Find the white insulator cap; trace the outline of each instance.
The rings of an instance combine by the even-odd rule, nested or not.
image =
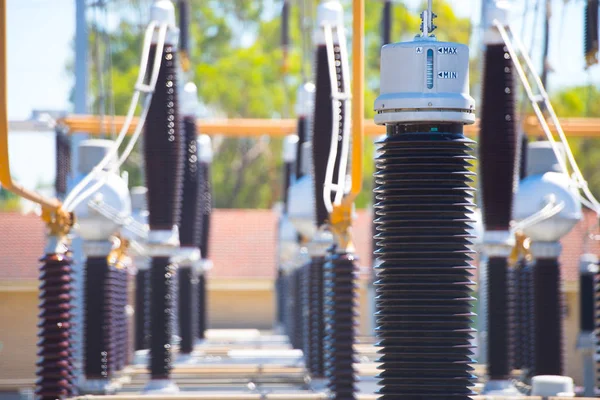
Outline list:
[[[167,23],[170,27],[174,27],[177,25],[176,20],[175,7],[171,0],[155,0],[151,7],[150,18],[153,21],[155,21],[160,24]]]
[[[181,94],[180,101],[181,112],[183,116],[196,116],[197,110],[199,105],[198,96],[198,90],[196,85],[192,82],[187,82],[184,86],[183,90]]]
[[[444,122],[470,124],[475,123],[475,100],[470,96],[469,83],[469,49],[466,45],[449,42],[439,42],[432,38],[418,38],[413,41],[390,44],[383,47],[381,53],[380,95],[375,102],[375,123],[382,125],[388,124],[427,123]]]
[[[314,188],[312,175],[308,174],[297,180],[291,185],[288,191],[288,217],[300,234],[307,238],[312,238],[316,231],[314,195]]]
[[[297,116],[306,116],[313,113],[314,105],[314,98],[316,89],[314,83],[309,82],[302,85],[298,88],[295,109]]]
[[[91,172],[109,152],[113,149],[115,142],[111,140],[99,139],[92,139],[83,141],[79,145],[79,153],[78,172],[81,174],[87,174]],[[117,155],[115,154],[104,169],[108,170],[115,166],[117,162]]]
[[[200,162],[207,163],[212,163],[213,159],[213,155],[212,142],[210,136],[205,134],[201,134],[197,140],[198,150],[198,158]]]
[[[572,187],[570,177],[564,174],[553,172],[548,172],[544,174],[529,176],[520,182],[518,191],[515,197],[513,216],[514,220],[520,221],[537,213],[550,203],[556,205],[563,204],[562,209],[556,214],[539,222],[524,228],[523,232],[534,241],[547,242],[557,241],[569,233],[582,217],[581,205],[576,190]]]
[[[483,41],[485,45],[494,44],[504,44],[503,40],[496,26],[494,21],[499,21],[503,26],[507,26],[510,20],[511,8],[511,2],[508,0],[483,0],[488,2],[485,12],[485,27],[486,29],[484,33]]]
[[[285,163],[292,163],[296,161],[297,149],[299,139],[297,135],[289,135],[284,138],[283,153],[283,159]]]
[[[133,187],[130,191],[131,196],[131,200],[132,210],[137,211],[143,211],[147,210],[147,191],[148,191],[146,187]]]
[[[536,376],[532,378],[532,389],[531,396],[540,396],[545,397],[550,396],[575,397],[573,379],[569,377],[563,376],[542,375],[540,376]]]
[[[336,26],[343,29],[344,25],[344,13],[342,3],[338,0],[324,0],[317,6],[316,25],[315,23],[314,41],[316,45],[325,45],[325,37],[323,27],[328,25],[331,26]],[[337,43],[337,39],[334,35],[334,43]]]

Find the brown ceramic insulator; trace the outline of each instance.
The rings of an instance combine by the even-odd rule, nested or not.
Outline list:
[[[376,332],[379,339],[380,400],[429,399],[466,400],[473,398],[473,334],[472,290],[471,223],[470,213],[473,207],[472,173],[469,169],[474,158],[470,154],[473,141],[464,137],[460,125],[434,127],[398,125],[388,127],[387,137],[379,143],[379,154],[377,158],[375,219],[379,249],[376,254],[381,262],[377,267]]]
[[[328,380],[328,387],[332,394],[332,398],[338,400],[346,400],[355,399],[356,389],[355,385],[356,379],[353,365],[355,361],[355,353],[354,349],[357,312],[356,295],[356,264],[357,258],[352,254],[344,253],[338,254],[332,249],[334,253],[329,256],[324,266],[324,328],[325,332],[324,345],[324,357],[325,375]]]
[[[44,400],[65,399],[74,393],[73,384],[71,345],[70,341],[72,328],[71,323],[72,311],[70,303],[72,299],[71,292],[71,266],[72,261],[69,255],[53,254],[48,254],[40,260],[43,264],[40,270],[40,295],[38,333],[38,357],[36,374],[38,378],[35,393],[37,398]]]
[[[533,316],[534,332],[534,356],[533,375],[564,375],[563,306],[561,289],[560,266],[558,259],[554,258],[541,258],[536,260],[533,269],[533,282],[534,312]]]
[[[170,230],[179,223],[181,211],[181,199],[183,180],[184,141],[181,133],[178,108],[177,81],[177,59],[176,49],[168,43],[164,48],[162,63],[144,129],[143,149],[145,158],[147,195],[149,216],[148,221],[151,230]],[[156,46],[151,46],[150,59],[154,58]]]

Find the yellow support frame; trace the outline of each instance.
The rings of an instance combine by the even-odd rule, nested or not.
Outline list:
[[[10,169],[8,145],[8,116],[7,65],[7,15],[6,0],[0,0],[0,182],[4,189],[8,190],[18,195],[23,198],[36,203],[42,206],[42,217],[49,225],[53,233],[58,234],[63,234],[67,233],[71,225],[71,216],[62,210],[62,205],[57,199],[47,198],[34,191],[29,190],[23,187],[12,180]]]

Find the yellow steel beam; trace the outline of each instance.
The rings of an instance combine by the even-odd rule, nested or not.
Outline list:
[[[61,220],[68,219],[67,214],[61,211],[61,204],[58,200],[45,197],[35,192],[22,187],[12,180],[10,169],[8,143],[8,119],[7,104],[8,100],[7,87],[7,17],[6,0],[0,0],[0,182],[4,189],[8,190],[26,199],[41,205],[43,210],[43,215],[47,222],[53,222],[59,219]]]

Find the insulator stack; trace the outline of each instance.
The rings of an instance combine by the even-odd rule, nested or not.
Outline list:
[[[179,16],[179,26],[180,30],[179,35],[179,41],[178,45],[182,52],[183,52],[189,56],[190,46],[191,48],[190,37],[190,20],[191,14],[190,5],[188,0],[178,0]]]
[[[320,378],[324,377],[324,341],[325,331],[323,303],[324,287],[324,271],[325,257],[313,257],[310,263],[310,280],[308,284],[310,289],[309,294],[309,306],[310,308],[308,321],[310,342],[309,353],[305,356],[310,359],[309,368],[311,375],[315,378]]]
[[[171,337],[173,330],[173,314],[175,305],[173,301],[174,294],[173,289],[175,274],[175,266],[171,264],[168,257],[153,257],[150,272],[151,298],[152,297],[150,319],[150,344],[151,354],[150,367],[152,379],[168,379],[170,374],[172,358],[171,351]]]
[[[114,289],[111,285],[110,267],[105,256],[88,257],[86,261],[85,304],[85,340],[84,357],[85,361],[84,372],[87,380],[109,380],[113,377],[114,367],[112,360],[115,354],[110,345],[114,342],[112,329],[113,321],[109,320],[112,315],[111,304],[112,297],[109,292]]]
[[[303,343],[300,345],[304,355],[304,360],[306,368],[310,371],[310,366],[311,362],[310,355],[311,350],[310,321],[310,307],[311,289],[310,287],[311,263],[309,262],[301,266],[301,296],[302,318],[302,324],[301,326]]]
[[[302,276],[303,268],[297,268],[293,274],[294,308],[294,329],[292,333],[293,337],[293,346],[297,349],[302,349],[303,345],[303,325],[304,321],[303,314],[302,289],[303,283]]]
[[[356,383],[355,372],[353,367],[354,359],[355,320],[356,316],[355,285],[355,256],[347,253],[337,254],[334,247],[332,253],[328,258],[324,268],[324,306],[325,350],[324,355],[325,375],[328,380],[328,386],[334,399],[338,400],[355,399]]]
[[[71,171],[71,144],[68,135],[61,129],[56,129],[56,171],[55,190],[58,198],[63,198],[67,192],[68,179]]]
[[[532,335],[531,316],[533,312],[532,286],[531,277],[531,268],[525,260],[520,260],[516,268],[511,270],[511,274],[515,293],[514,300],[515,298],[514,330],[512,337],[514,341],[514,368],[526,371],[530,370],[532,363],[531,359],[532,355]]]
[[[470,186],[472,173],[468,170],[474,157],[469,154],[474,142],[462,136],[462,125],[450,124],[432,126],[388,125],[387,137],[379,143],[380,154],[377,158],[376,186],[377,200],[375,207],[379,250],[377,255],[381,262],[377,268],[377,332],[381,349],[380,400],[404,398],[425,399],[438,398],[464,400],[473,397],[472,353],[472,301],[472,272],[469,228],[473,222],[469,216],[473,198],[473,190]]]
[[[585,8],[585,13],[584,24],[585,28],[584,37],[584,48],[586,64],[588,68],[598,63],[599,37],[599,21],[598,17],[599,7],[599,0],[587,0]]]
[[[200,305],[198,309],[198,320],[197,324],[198,328],[198,339],[205,339],[205,332],[207,328],[207,310],[206,303],[207,305],[206,285],[206,281],[205,274],[200,274],[198,277],[197,291],[198,293],[198,304]]]
[[[488,44],[485,53],[485,58],[482,94],[481,131],[479,138],[479,160],[483,217],[486,233],[484,248],[489,257],[487,271],[488,315],[488,374],[491,381],[505,381],[509,378],[514,360],[511,335],[514,331],[513,324],[513,306],[512,291],[508,275],[508,256],[511,249],[509,232],[512,216],[513,200],[516,184],[517,151],[520,144],[516,126],[515,109],[515,82],[512,61],[508,52],[503,44]],[[499,233],[503,238],[496,239],[491,236]],[[495,248],[502,248],[498,252]]]
[[[106,330],[106,336],[107,342],[105,347],[108,354],[107,358],[108,368],[110,372],[109,377],[110,380],[118,369],[119,348],[118,343],[119,337],[118,316],[118,272],[114,266],[107,265],[107,271],[104,294],[105,299],[104,304],[104,313],[105,319],[103,328]],[[94,315],[89,318],[96,318]],[[93,281],[89,284],[94,284]],[[107,263],[105,258],[105,264]]]
[[[118,306],[117,311],[117,322],[116,326],[118,330],[118,334],[117,371],[121,371],[129,362],[130,347],[129,340],[129,322],[127,314],[128,296],[128,284],[129,276],[126,269],[117,269],[118,287],[118,298],[117,302]]]
[[[533,269],[533,280],[534,310],[533,319],[535,336],[534,343],[534,358],[533,375],[563,375],[564,371],[563,316],[563,306],[561,290],[560,265],[557,258],[538,258]]]
[[[594,306],[595,314],[595,329],[596,349],[595,353],[596,367],[597,376],[596,374],[596,386],[597,390],[600,390],[600,273],[596,273],[594,277],[595,291],[595,302]]]
[[[383,7],[382,22],[381,26],[382,32],[382,46],[391,43],[392,20],[392,16],[393,8],[391,0],[385,0]]]
[[[194,344],[196,336],[196,330],[198,326],[198,314],[197,310],[198,300],[198,290],[197,286],[198,282],[194,269],[190,267],[180,267],[177,273],[179,281],[179,302],[178,306],[179,314],[179,330],[181,339],[180,348],[180,353],[185,354],[191,354],[194,348]]]
[[[303,163],[304,159],[303,152],[303,145],[308,141],[307,134],[307,127],[308,121],[306,116],[299,116],[297,123],[297,128],[298,142],[296,150],[296,158],[295,173],[296,179],[301,179],[304,175],[304,167]]]
[[[522,134],[521,141],[520,154],[519,175],[519,179],[522,180],[526,178],[527,174],[527,160],[528,148],[529,140],[526,134]]]
[[[150,291],[149,272],[148,270],[138,270],[136,277],[135,308],[135,350],[140,350],[147,349],[149,345],[149,322],[148,318],[149,314]]]
[[[185,163],[182,202],[182,213],[185,217],[180,221],[180,246],[191,249],[197,249],[201,236],[202,214],[201,203],[203,194],[199,175],[200,171],[198,157],[196,122],[194,114],[190,109],[190,113],[183,118],[183,122],[185,146]],[[198,327],[198,293],[196,272],[190,261],[185,265],[181,265],[178,274],[179,289],[178,294],[179,332],[181,339],[180,350],[181,354],[191,354],[193,350],[195,339],[197,335],[196,331]],[[192,96],[185,100],[191,104],[195,104],[197,93],[194,84],[187,84],[185,88],[185,96]]]
[[[35,395],[42,400],[48,400],[65,399],[74,394],[71,354],[71,328],[72,308],[70,303],[72,299],[71,293],[72,289],[71,266],[72,261],[69,252],[61,254],[47,254],[40,260],[43,264],[40,270],[40,295],[38,333],[38,357],[36,373],[37,377]]]
[[[290,13],[290,5],[289,0],[283,0],[281,19],[281,45],[283,50],[285,51],[289,48],[290,42],[289,32],[290,28],[289,29]]]
[[[156,87],[144,129],[144,149],[148,194],[148,203],[150,235],[160,237],[157,244],[164,245],[173,229],[180,222],[185,150],[180,127],[177,88],[177,56],[175,47],[168,43],[164,48]],[[150,372],[152,380],[169,380],[172,360],[171,351],[171,343],[174,317],[173,290],[175,271],[176,267],[169,261],[170,252],[166,251],[164,255],[153,254],[150,270],[151,295],[150,302]],[[152,45],[150,53],[150,60],[154,57],[156,46]]]

